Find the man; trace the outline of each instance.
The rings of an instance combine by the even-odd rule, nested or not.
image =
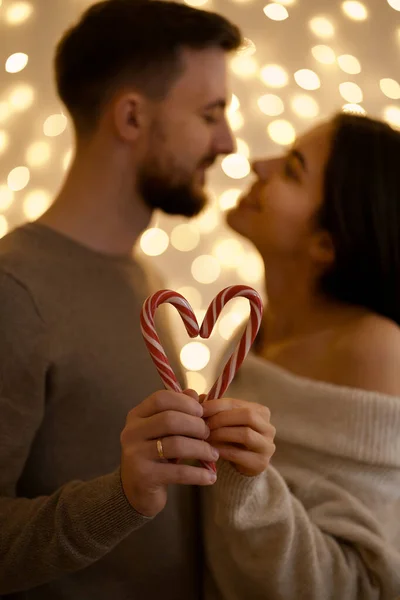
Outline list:
[[[93,5],[58,44],[55,65],[58,94],[71,115],[76,135],[76,156],[65,182],[51,209],[37,222],[18,229],[0,241],[0,390],[0,594],[19,599],[190,600],[201,596],[202,565],[197,536],[198,514],[195,487],[211,485],[216,477],[205,468],[159,461],[162,457],[212,461],[218,456],[207,441],[208,429],[202,418],[202,408],[195,399],[168,392],[152,393],[162,387],[140,337],[139,312],[147,291],[144,275],[131,256],[132,246],[149,222],[153,209],[192,217],[204,207],[205,172],[218,155],[233,152],[232,137],[225,118],[226,90],[226,54],[241,44],[239,29],[220,16],[170,2],[135,0],[110,0]],[[162,448],[156,440],[167,438]]]

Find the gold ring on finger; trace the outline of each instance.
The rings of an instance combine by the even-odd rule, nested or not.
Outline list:
[[[158,455],[161,460],[164,460],[165,458],[163,449],[163,445],[161,439],[158,439],[157,442],[156,441]]]

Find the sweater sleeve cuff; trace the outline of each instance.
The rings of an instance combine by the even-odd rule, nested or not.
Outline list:
[[[94,546],[111,548],[135,530],[152,520],[151,518],[141,515],[130,505],[123,491],[119,469],[108,475],[100,477],[82,486],[90,485],[90,491],[86,487],[85,494],[85,500],[79,509],[81,516],[80,521],[83,526],[84,535]]]
[[[214,503],[213,501],[217,521],[228,523],[232,525],[240,518],[240,514],[257,514],[260,509],[260,505],[265,506],[268,496],[268,484],[266,472],[254,477],[249,477],[241,474],[228,462],[221,460],[218,464],[218,477],[216,482],[213,487]]]

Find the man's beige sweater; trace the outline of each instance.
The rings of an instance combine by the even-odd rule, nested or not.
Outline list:
[[[138,265],[129,258],[115,258],[96,253],[38,224],[30,224],[1,239],[0,246],[0,594],[16,600],[198,600],[201,596],[202,567],[198,523],[197,490],[183,486],[170,488],[167,508],[152,521],[138,515],[125,500],[119,477],[120,437],[129,410],[162,385],[142,340],[139,323],[141,305],[148,292],[144,276]]]

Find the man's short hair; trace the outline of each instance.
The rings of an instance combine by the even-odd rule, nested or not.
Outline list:
[[[70,114],[78,131],[89,131],[95,128],[103,107],[120,86],[134,84],[138,90],[155,99],[162,99],[168,92],[169,88],[182,71],[181,50],[185,48],[200,50],[216,46],[229,53],[241,46],[242,38],[239,29],[219,14],[197,9],[176,2],[157,0],[105,0],[90,7],[76,24],[65,33],[57,47],[55,59],[55,74],[58,93]]]

